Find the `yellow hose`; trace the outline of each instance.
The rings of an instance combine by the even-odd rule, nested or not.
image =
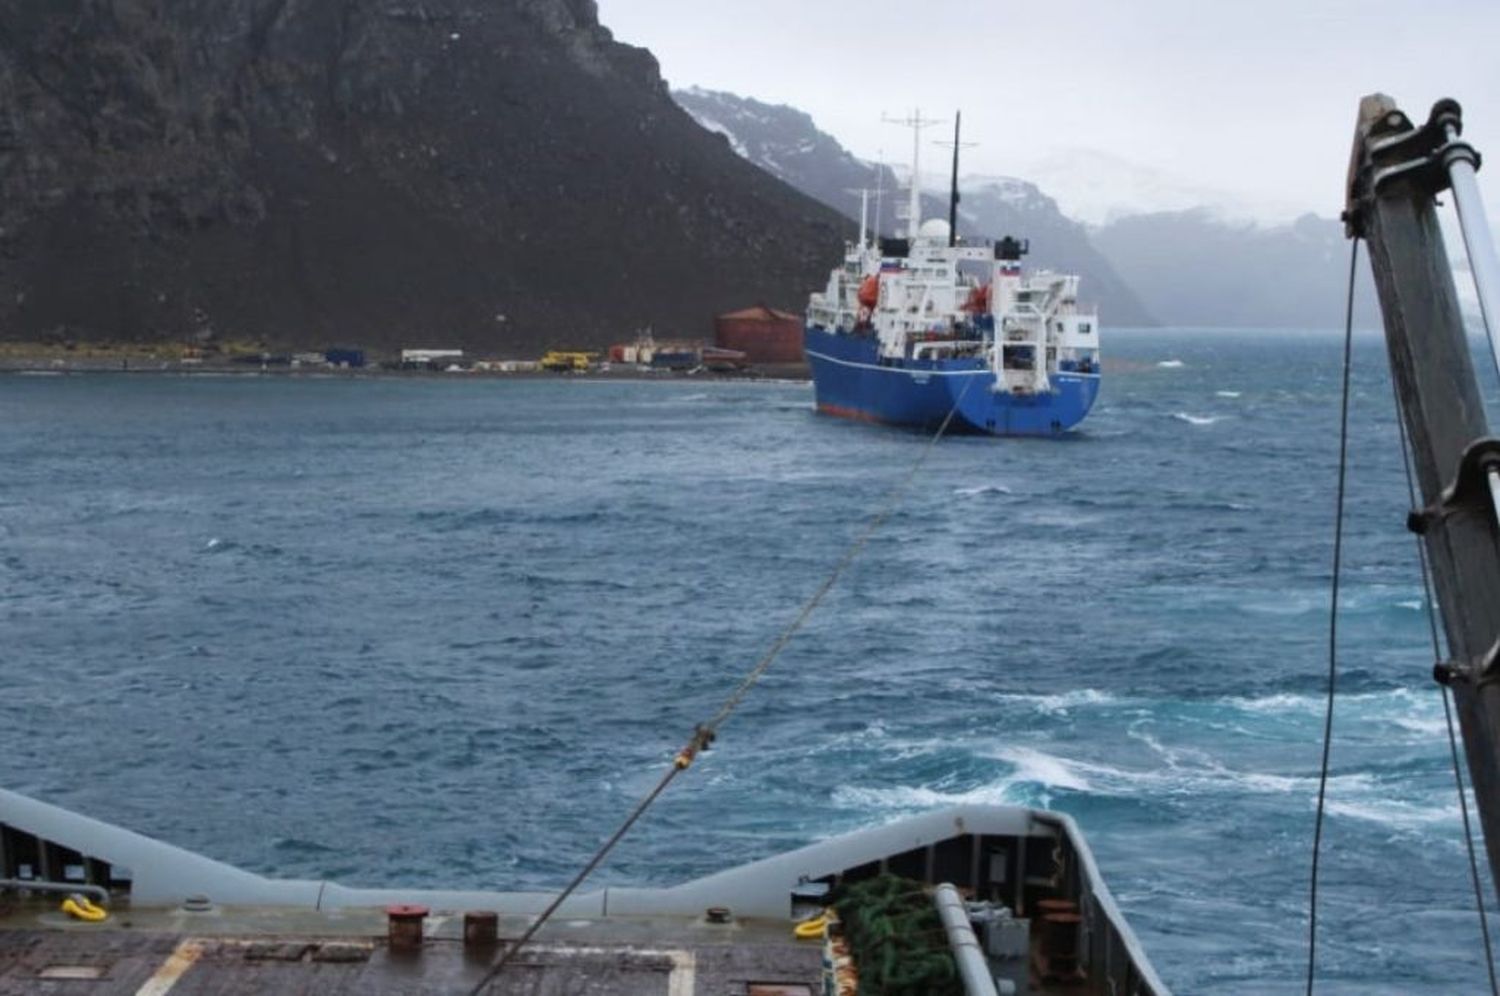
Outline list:
[[[73,895],[64,900],[61,905],[61,910],[73,918],[87,922],[99,922],[105,920],[108,916],[108,912],[85,897],[80,895]]]
[[[794,935],[801,939],[812,939],[824,937],[829,923],[829,916],[825,913],[816,917],[799,923],[794,926]]]

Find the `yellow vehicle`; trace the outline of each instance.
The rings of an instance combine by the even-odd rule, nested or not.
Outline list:
[[[578,351],[550,350],[541,357],[539,364],[544,370],[565,372],[576,371],[587,371],[593,362],[598,357],[598,353]]]

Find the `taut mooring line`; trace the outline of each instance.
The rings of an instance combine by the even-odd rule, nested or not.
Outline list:
[[[794,618],[707,723],[698,724],[688,742],[675,756],[671,765],[651,790],[640,800],[621,824],[566,886],[470,992],[470,996],[479,996],[604,859],[638,820],[663,793],[676,777],[690,766],[698,754],[712,743],[718,730],[767,671],[849,566],[858,558],[870,540],[896,509],[902,496],[950,426],[975,379],[970,377],[937,430],[907,472],[891,489],[882,508],[870,521]]]

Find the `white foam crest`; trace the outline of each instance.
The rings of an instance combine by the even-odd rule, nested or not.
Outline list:
[[[1215,392],[1218,397],[1234,399],[1242,396],[1242,392],[1229,390],[1221,390]]]
[[[1051,714],[1062,713],[1074,708],[1089,706],[1104,706],[1121,704],[1124,700],[1105,692],[1090,688],[1082,688],[1054,694],[1002,694],[995,697],[1001,701],[1029,705],[1041,712]]]
[[[1081,792],[1093,791],[1093,786],[1083,772],[1089,765],[1067,760],[1029,747],[1005,748],[994,756],[1011,765],[1013,770],[996,781],[965,790],[949,791],[929,786],[864,787],[843,785],[834,791],[833,800],[837,805],[865,809],[919,809],[966,805],[1001,805],[1024,801],[1013,798],[1012,790],[1021,785],[1039,786],[1045,789],[1064,789]]]
[[[1331,814],[1375,823],[1396,829],[1415,830],[1450,822],[1457,823],[1459,819],[1456,801],[1450,805],[1423,806],[1408,802],[1402,802],[1386,798],[1375,798],[1366,800],[1352,800],[1330,799],[1326,805],[1326,810]]]
[[[1338,697],[1336,706],[1351,724],[1346,731],[1360,738],[1397,738],[1406,743],[1428,742],[1445,736],[1447,729],[1438,697],[1419,690],[1404,688],[1390,691],[1344,695]],[[1327,706],[1326,695],[1295,695],[1283,693],[1255,698],[1224,698],[1220,703],[1234,709],[1260,716],[1284,716],[1305,721],[1323,716]]]
[[[1219,700],[1225,704],[1244,711],[1259,713],[1301,712],[1311,712],[1321,710],[1326,703],[1326,698],[1322,696],[1297,695],[1289,693],[1277,693],[1271,695],[1251,698],[1241,697],[1230,697]]]
[[[835,805],[847,808],[908,810],[944,808],[964,804],[995,805],[1009,802],[1003,796],[1003,790],[988,786],[962,793],[947,793],[923,786],[898,786],[889,788],[841,786],[833,791],[832,800]]]
[[[952,491],[955,496],[968,498],[995,495],[1012,495],[1011,489],[1002,485],[981,485],[977,486],[956,488]]]
[[[1315,694],[1273,693],[1269,695],[1248,697],[1230,696],[1216,700],[1221,704],[1245,711],[1260,713],[1289,712],[1322,712],[1326,707],[1326,695],[1320,692]],[[1388,705],[1405,713],[1415,707],[1424,711],[1437,706],[1437,698],[1409,688],[1397,688],[1388,691],[1340,694],[1337,702],[1365,707]]]
[[[1011,785],[1026,782],[1131,798],[1145,791],[1173,795],[1200,795],[1207,792],[1279,794],[1296,791],[1315,792],[1318,784],[1317,776],[1234,770],[1195,750],[1192,764],[1181,763],[1185,755],[1157,742],[1152,748],[1163,756],[1167,766],[1135,770],[1090,762],[1067,760],[1027,748],[1004,749],[995,756],[1016,765],[1016,772],[1005,780]],[[1375,777],[1367,772],[1329,777],[1329,788],[1356,793],[1378,789]],[[1137,731],[1137,739],[1155,739]]]
[[[1030,783],[1085,792],[1094,790],[1091,784],[1082,772],[1090,765],[1068,760],[1030,747],[1014,747],[1001,750],[997,756],[1015,766],[1015,770],[1002,784]]]
[[[1176,359],[1171,359],[1158,362],[1157,367],[1167,369],[1177,369],[1185,366],[1183,361]]]
[[[1221,420],[1223,416],[1197,416],[1184,412],[1175,412],[1171,417],[1175,419],[1192,425],[1201,426],[1211,425]]]
[[[987,756],[1010,767],[1004,775],[988,783],[963,790],[947,790],[940,786],[916,785],[882,787],[841,786],[833,794],[834,803],[848,808],[907,810],[962,805],[1035,804],[1047,805],[1051,789],[1128,798],[1157,795],[1198,797],[1207,794],[1229,795],[1301,793],[1312,799],[1318,790],[1318,776],[1234,770],[1205,757],[1194,757],[1191,765],[1180,763],[1186,755],[1198,752],[1176,752],[1155,741],[1152,749],[1161,753],[1167,764],[1136,770],[1061,757],[1032,747],[1004,747]],[[1364,772],[1330,777],[1328,784],[1331,794],[1356,797],[1341,803],[1352,808],[1365,805],[1364,798],[1381,795],[1385,790],[1373,775]]]
[[[1425,738],[1445,737],[1448,729],[1447,723],[1441,715],[1419,716],[1397,717],[1394,722],[1397,726]]]

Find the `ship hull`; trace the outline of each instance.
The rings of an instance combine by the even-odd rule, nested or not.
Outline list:
[[[952,411],[956,414],[948,430],[1002,436],[1058,436],[1070,430],[1087,415],[1099,393],[1098,373],[1059,372],[1051,375],[1052,391],[1029,396],[997,391],[995,375],[981,360],[963,359],[880,361],[874,336],[840,335],[810,326],[804,332],[806,358],[814,381],[817,410],[826,414],[885,424],[936,429]]]

